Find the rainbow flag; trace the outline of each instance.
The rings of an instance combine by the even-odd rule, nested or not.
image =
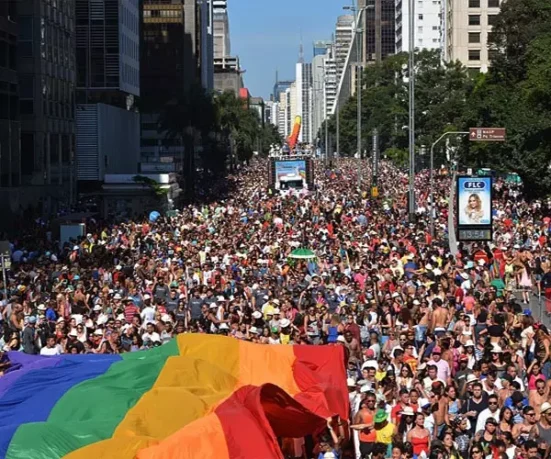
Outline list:
[[[21,368],[0,377],[0,457],[11,459],[55,459],[129,458],[150,459],[207,458],[227,459],[249,457],[268,459],[282,458],[277,437],[300,437],[324,427],[328,416],[337,415],[348,421],[348,396],[344,363],[344,351],[341,346],[261,345],[215,335],[187,334],[179,336],[167,344],[150,350],[118,355],[67,355],[51,357],[29,356],[19,353],[9,353],[10,359]]]

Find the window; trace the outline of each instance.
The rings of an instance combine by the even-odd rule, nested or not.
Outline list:
[[[481,24],[480,19],[480,15],[469,15],[469,19],[468,24],[470,26],[478,26]]]
[[[34,101],[32,100],[20,100],[20,111],[21,115],[33,115],[34,113]]]
[[[468,35],[469,39],[468,42],[471,43],[480,43],[480,39],[481,35],[479,32],[470,32]]]
[[[21,172],[24,174],[31,174],[34,170],[34,164],[35,160],[34,151],[34,134],[30,133],[21,133]]]
[[[468,55],[469,61],[479,61],[481,56],[481,51],[479,50],[469,50],[469,54]]]
[[[500,6],[500,1],[498,0],[488,0],[488,7],[491,8],[499,8]]]
[[[496,39],[496,34],[493,32],[488,32],[487,39],[487,43],[490,44],[495,43]]]
[[[424,15],[423,14],[419,14],[418,17],[419,20],[423,20],[424,19]]]
[[[469,0],[469,8],[480,8],[480,0]]]
[[[488,25],[490,26],[494,26],[497,22],[498,15],[494,15],[496,14],[492,15],[488,15]]]

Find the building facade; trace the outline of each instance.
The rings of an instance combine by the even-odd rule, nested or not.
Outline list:
[[[358,0],[358,4],[359,8],[366,8],[361,18],[362,40],[362,59],[364,63],[371,62],[379,62],[388,56],[396,53],[396,0]]]
[[[0,186],[5,187],[10,183],[19,185],[20,175],[17,165],[20,161],[20,150],[19,141],[20,137],[19,106],[17,68],[17,53],[18,27],[16,15],[16,2],[0,2]],[[15,168],[13,163],[16,158]]]
[[[443,24],[445,4],[446,0],[422,0],[415,3],[414,20],[415,20],[414,37],[414,46],[418,49],[442,49],[443,43]],[[409,4],[409,0],[396,0],[395,8],[396,46],[396,53],[404,52],[408,52],[409,48],[409,23],[410,19]]]
[[[58,206],[73,200],[74,194],[75,96],[76,72],[75,49],[75,2],[67,0],[62,1],[46,0],[39,2],[32,0],[18,0],[16,4],[19,30],[17,58],[19,89],[19,102],[21,126],[21,151],[19,160],[12,154],[6,165],[11,173],[6,179],[6,186],[26,185],[29,196],[36,192],[40,193],[43,213],[53,212]],[[2,153],[2,167],[6,163]]]
[[[337,78],[337,69],[333,46],[328,45],[325,54],[315,56],[312,61],[313,88],[312,127],[313,136],[316,137],[324,121],[331,115],[336,99],[338,81]]]
[[[500,7],[503,0],[446,0],[446,15],[445,19],[446,31],[446,52],[445,59],[451,61],[458,60],[472,72],[487,72],[492,56],[488,43],[491,36],[493,26],[500,11]]]
[[[227,0],[213,0],[213,23],[214,45],[214,58],[222,58],[227,56],[231,56],[231,49],[230,36],[229,21],[227,7]]]
[[[140,93],[140,19],[139,0],[104,0],[100,2],[93,0],[75,0],[76,10],[77,97],[77,103],[92,103],[99,102],[106,103],[124,108],[133,106],[135,99]]]
[[[354,27],[354,16],[350,15],[343,15],[338,17],[335,29],[335,40],[334,44],[335,48],[335,56],[338,80],[340,79],[344,73],[348,55],[350,50],[353,39]]]

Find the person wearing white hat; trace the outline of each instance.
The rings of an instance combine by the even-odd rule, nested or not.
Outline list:
[[[532,435],[540,441],[546,443],[548,448],[551,444],[551,403],[547,402],[541,403],[540,412],[540,416],[539,420],[533,428]]]

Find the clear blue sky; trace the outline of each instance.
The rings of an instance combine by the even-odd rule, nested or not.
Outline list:
[[[239,57],[242,68],[246,70],[244,81],[252,96],[260,96],[267,100],[272,90],[275,79],[275,70],[279,70],[279,78],[294,80],[295,64],[298,60],[299,46],[302,38],[306,62],[311,60],[313,43],[317,40],[330,40],[335,28],[337,16],[349,13],[343,10],[343,6],[352,4],[352,0],[228,0],[228,11],[230,27],[231,53]]]

